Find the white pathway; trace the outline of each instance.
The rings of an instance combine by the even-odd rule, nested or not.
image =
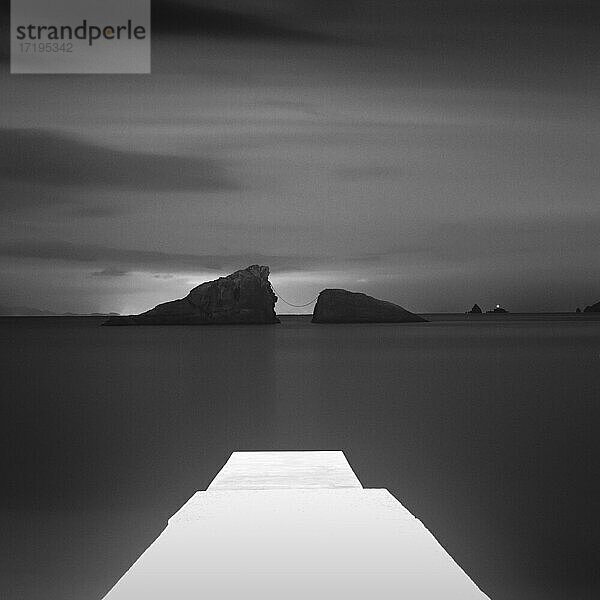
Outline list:
[[[420,522],[416,519],[385,489],[363,489],[341,452],[275,452],[241,453],[235,452],[205,492],[198,492],[170,519],[167,527],[106,596],[104,600],[199,600],[203,599],[268,600],[343,600],[372,598],[392,598],[406,600],[483,600],[487,599]]]

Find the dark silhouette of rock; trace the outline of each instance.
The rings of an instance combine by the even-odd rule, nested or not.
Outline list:
[[[577,307],[575,312],[576,314],[580,314],[581,313],[581,309],[578,307]]]
[[[595,304],[586,306],[584,310],[585,313],[594,312],[600,312],[600,301],[596,303]]]
[[[205,324],[251,324],[278,323],[274,308],[277,298],[268,279],[270,269],[266,266],[253,265],[245,269],[237,271],[230,275],[197,286],[184,298],[161,304],[143,314],[124,317],[112,317],[104,325],[160,325]]]
[[[505,309],[499,306],[498,306],[492,310],[487,311],[487,313],[496,313],[505,314],[509,312]]]
[[[482,310],[478,304],[474,304],[472,308],[469,312],[471,314],[482,314],[483,311]]]
[[[312,323],[380,323],[427,322],[422,318],[393,303],[373,298],[365,294],[352,292],[341,289],[325,289],[319,294],[312,318]]]

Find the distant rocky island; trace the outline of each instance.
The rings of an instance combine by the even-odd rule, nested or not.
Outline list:
[[[493,310],[489,310],[485,312],[487,313],[506,314],[509,312],[509,311],[504,308],[503,308],[498,305]]]
[[[104,324],[112,326],[123,325],[177,325],[200,324],[270,324],[279,323],[274,308],[277,298],[268,279],[269,266],[252,265],[245,269],[239,270],[227,276],[203,283],[192,289],[186,297],[161,304],[142,314],[111,318]]]
[[[484,312],[478,304],[474,304],[470,311],[465,314],[508,314],[509,311],[499,305],[492,309],[488,310]]]
[[[89,317],[99,317],[118,316],[118,313],[114,312],[104,313],[106,312],[80,313],[75,313],[71,312],[59,313],[52,311],[24,306],[12,306],[0,305],[0,316],[5,317]]]
[[[57,314],[51,311],[40,309],[24,306],[12,306],[0,305],[0,316],[58,316]]]
[[[325,289],[319,294],[312,318],[312,323],[393,323],[426,322],[424,318],[409,311],[400,306],[390,302],[374,298],[363,293],[358,293],[340,289]]]

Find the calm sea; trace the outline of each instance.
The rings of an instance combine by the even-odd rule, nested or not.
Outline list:
[[[343,449],[364,487],[386,487],[427,526],[461,566],[493,600],[589,600],[600,597],[598,493],[600,390],[600,321],[575,316],[435,317],[431,323],[399,325],[313,325],[305,318],[289,317],[279,326],[166,327],[100,327],[98,318],[0,318],[1,377],[0,452],[2,491],[0,499],[0,596],[9,600],[99,600],[164,527],[168,518],[196,491],[206,487],[233,450],[284,450]]]

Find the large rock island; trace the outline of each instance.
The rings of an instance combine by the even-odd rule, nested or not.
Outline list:
[[[245,269],[237,271],[230,275],[198,285],[184,298],[161,304],[143,314],[120,317],[112,317],[104,325],[167,325],[210,324],[262,324],[279,323],[274,310],[277,298],[268,279],[270,269],[266,266],[253,265]]]
[[[586,306],[584,310],[585,313],[591,313],[596,312],[600,313],[600,301],[592,305]]]
[[[362,293],[351,292],[343,289],[325,289],[319,294],[312,318],[312,323],[388,323],[427,322],[425,319],[393,303],[377,299]]]

